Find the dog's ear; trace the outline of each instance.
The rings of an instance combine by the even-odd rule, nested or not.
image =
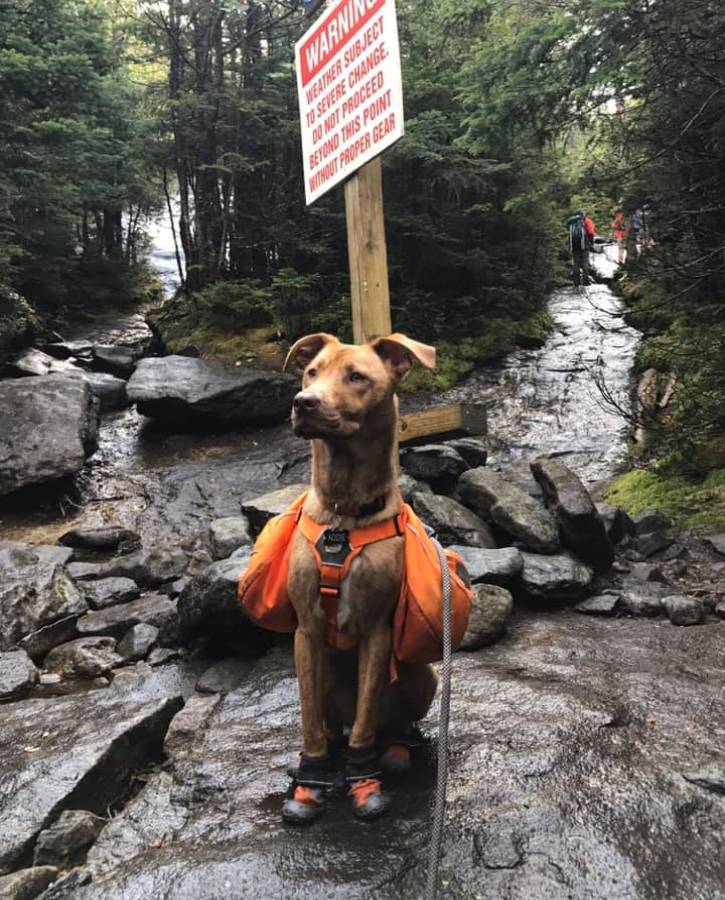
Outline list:
[[[393,334],[389,336],[377,338],[370,342],[371,347],[380,356],[382,360],[390,365],[397,380],[403,379],[412,367],[414,357],[425,366],[431,369],[435,368],[436,360],[436,352],[434,347],[416,341],[401,334]]]
[[[324,333],[318,333],[305,336],[297,340],[290,349],[283,366],[283,371],[286,371],[290,366],[294,366],[302,371],[317,355],[329,342],[338,342],[337,338],[331,335]]]

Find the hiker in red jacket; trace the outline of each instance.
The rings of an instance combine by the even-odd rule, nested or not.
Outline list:
[[[580,284],[589,285],[589,253],[594,247],[595,226],[591,218],[587,216],[584,210],[580,209],[577,213],[568,220],[569,232],[569,240],[573,271],[572,273],[575,286]]]

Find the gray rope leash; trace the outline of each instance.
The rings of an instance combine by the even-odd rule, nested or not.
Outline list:
[[[440,563],[443,599],[443,655],[441,675],[442,681],[438,732],[437,777],[427,877],[424,900],[436,900],[438,889],[438,876],[443,834],[448,771],[448,734],[450,715],[451,680],[452,660],[452,605],[450,573],[443,549],[438,541],[433,538]]]

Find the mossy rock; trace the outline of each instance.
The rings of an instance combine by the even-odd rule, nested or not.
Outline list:
[[[31,344],[39,326],[38,316],[28,302],[9,286],[0,284],[0,362],[5,361],[11,353]]]

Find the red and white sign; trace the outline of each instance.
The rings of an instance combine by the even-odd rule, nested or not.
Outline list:
[[[404,132],[402,86],[395,0],[336,0],[295,45],[296,68],[300,111],[306,200],[309,205],[401,137]]]

